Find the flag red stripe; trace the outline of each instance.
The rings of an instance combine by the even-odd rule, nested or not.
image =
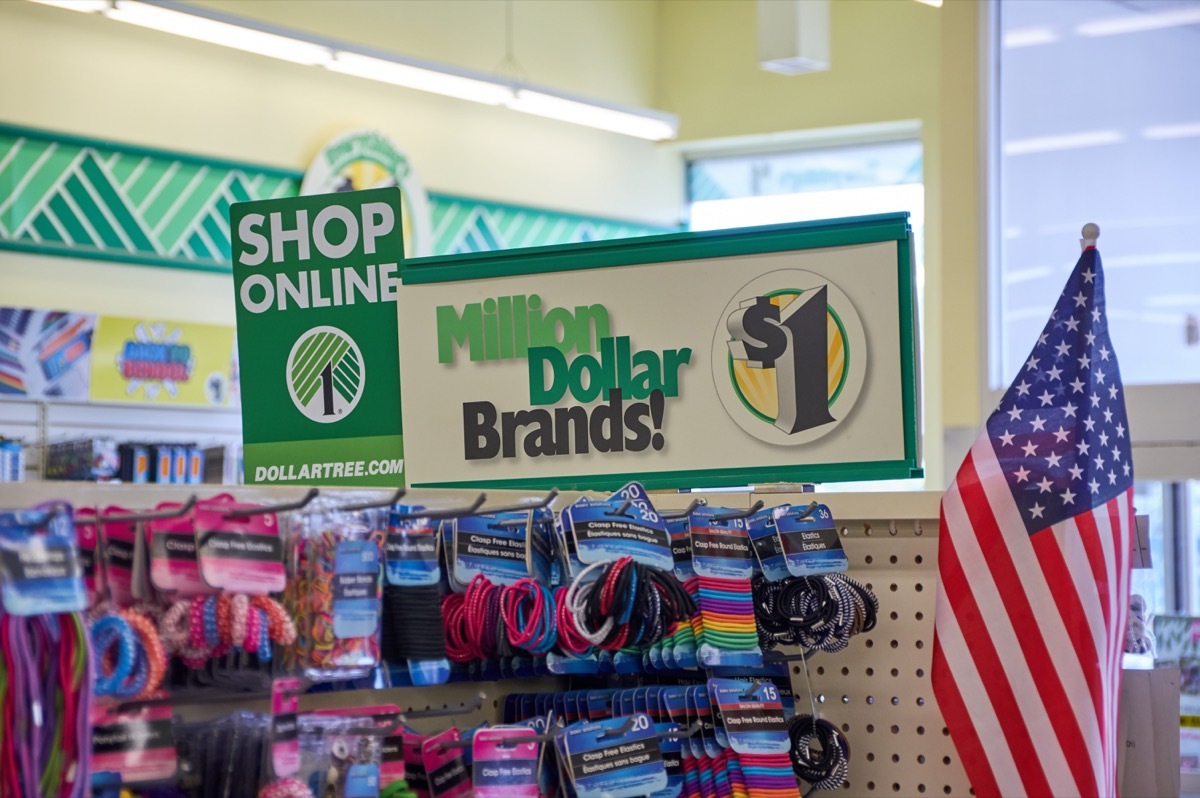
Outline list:
[[[937,702],[947,726],[952,731],[952,740],[977,798],[1000,797],[1001,793],[984,748],[978,736],[938,640],[935,634],[931,671],[931,677]],[[945,528],[944,516],[941,525]]]
[[[1020,575],[1013,563],[1003,531],[998,526],[987,497],[976,473],[973,453],[968,453],[958,479],[964,505],[981,549],[988,555],[987,563],[1013,626],[1021,637],[1023,654],[1032,673],[1036,675],[1035,683],[1080,794],[1084,796],[1098,796],[1099,788],[1084,738],[1054,662],[1048,650],[1027,595]],[[1026,535],[1025,529],[1014,529],[1013,534]],[[962,478],[963,472],[968,472],[972,478]],[[1009,717],[1016,718],[1022,716],[1019,711]]]
[[[1093,513],[1083,513],[1074,519],[1079,529],[1079,538],[1087,555],[1099,598],[1106,631],[1106,648],[1103,659],[1099,664],[1106,691],[1110,689],[1112,680],[1113,650],[1116,642],[1111,617],[1113,613],[1112,592],[1108,587],[1109,579],[1109,565],[1096,517]],[[1114,695],[1107,694],[1104,701],[1102,730],[1104,735],[1106,773],[1115,769],[1112,736],[1116,733],[1112,721]],[[1113,522],[1111,533],[1113,537],[1111,552],[1120,552],[1120,525]],[[1112,504],[1111,500],[1105,508],[1097,508],[1096,512],[1111,510]]]
[[[1102,745],[1104,741],[1104,681],[1102,672],[1106,667],[1107,649],[1098,652],[1092,631],[1057,537],[1050,531],[1032,536],[1031,543],[1046,575],[1047,582],[1055,588],[1052,592],[1057,609],[1070,638],[1092,698],[1094,711],[1100,728]],[[1078,521],[1091,513],[1084,513],[1074,519]]]
[[[1108,581],[1108,568],[1099,537],[1099,531],[1095,516],[1091,513],[1082,513],[1074,519],[1080,531],[1079,537],[1087,554],[1100,597],[1105,627],[1111,632],[1111,625],[1110,621],[1111,611],[1109,595],[1105,587]],[[1119,539],[1119,526],[1114,519],[1113,532],[1116,537],[1114,544],[1115,548]]]
[[[1107,627],[1103,638],[1097,641],[1085,610],[1060,540],[1055,534],[1043,533],[1032,537],[1031,542],[1045,570],[1048,582],[1058,587],[1051,592],[1065,629],[1075,650],[1083,677],[1086,682],[1096,720],[1096,727],[1099,735],[1100,775],[1103,779],[1110,766],[1108,752],[1110,747],[1108,721],[1107,676],[1110,646]],[[1071,520],[1078,522],[1085,517],[1091,518],[1091,512],[1085,512]],[[1087,556],[1075,549],[1072,556],[1085,561]],[[1068,525],[1067,534],[1078,536],[1076,526]],[[1103,781],[1099,786],[1103,794],[1107,794]]]
[[[1117,795],[1116,764],[1119,743],[1116,739],[1119,719],[1119,706],[1120,686],[1122,674],[1121,669],[1125,633],[1129,607],[1129,584],[1132,562],[1131,546],[1133,537],[1136,533],[1134,513],[1132,502],[1133,489],[1129,488],[1124,494],[1108,502],[1108,511],[1116,543],[1115,551],[1117,560],[1117,584],[1110,587],[1110,594],[1117,609],[1117,614],[1111,627],[1113,635],[1110,668],[1110,694],[1112,745],[1109,753],[1114,765],[1110,768],[1111,794]],[[1120,530],[1123,519],[1126,531]]]
[[[954,544],[953,535],[947,528],[943,528],[939,541],[939,565],[941,584],[949,599],[971,652],[978,673],[998,717],[1002,719],[1016,719],[1021,717],[1020,708],[961,566]],[[1004,728],[1004,734],[1014,760],[1025,764],[1018,773],[1028,795],[1045,796],[1052,792],[1034,746],[1022,723],[1008,723]]]

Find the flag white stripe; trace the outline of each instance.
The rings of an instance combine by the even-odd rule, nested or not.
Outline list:
[[[1102,675],[1105,681],[1106,693],[1103,709],[1105,720],[1115,735],[1115,716],[1117,696],[1111,694],[1111,687],[1114,648],[1120,647],[1123,630],[1117,630],[1119,590],[1113,590],[1119,585],[1116,557],[1114,550],[1114,531],[1109,516],[1109,509],[1106,502],[1094,514],[1099,540],[1103,555],[1108,591],[1102,598],[1109,622],[1107,630],[1106,651],[1101,663]],[[1106,765],[1115,770],[1115,762],[1111,760],[1113,753],[1110,739],[1107,752],[1109,760]]]
[[[980,482],[1001,530],[1017,573],[1021,575],[1021,584],[1034,611],[1039,631],[1053,662],[1068,701],[1074,713],[1089,754],[1097,791],[1105,784],[1102,742],[1096,708],[1084,673],[1070,635],[1066,628],[1041,565],[1012,496],[991,443],[985,432],[971,449]],[[1071,792],[1083,792],[1085,785],[1075,785]],[[1105,662],[1102,656],[1097,663],[1102,668]]]
[[[1005,741],[1004,732],[990,701],[973,701],[965,698],[963,702],[979,739],[983,742],[991,770],[1002,795],[1015,797],[1027,795],[1010,749],[1005,744],[987,745],[991,741]],[[959,693],[965,697],[987,695],[973,658],[968,648],[945,590],[939,590],[936,605],[936,634],[947,664],[952,673]]]
[[[1119,503],[1120,526],[1122,534],[1117,544],[1120,555],[1118,572],[1120,576],[1120,585],[1115,599],[1118,604],[1118,615],[1113,622],[1114,644],[1112,653],[1113,657],[1110,670],[1111,676],[1111,689],[1110,696],[1113,740],[1109,751],[1114,763],[1109,774],[1112,786],[1111,794],[1116,795],[1116,759],[1118,750],[1116,736],[1118,725],[1121,667],[1125,629],[1128,618],[1129,605],[1127,600],[1130,590],[1131,571],[1132,519],[1132,487],[1120,497]]]
[[[1110,649],[1109,631],[1104,624],[1103,608],[1087,552],[1081,541],[1079,528],[1073,517],[1055,525],[1053,531],[1088,623],[1091,633],[1091,647],[1100,666],[1101,705],[1098,717],[1103,720],[1108,714],[1108,679],[1106,671]],[[1110,747],[1106,727],[1102,726],[1100,730],[1102,749],[1101,763],[1105,774],[1112,765],[1109,759]],[[1106,794],[1101,781],[1101,795]]]
[[[995,583],[991,569],[979,545],[956,481],[952,483],[944,497],[942,506],[960,565],[993,644],[999,654],[999,660],[1012,691],[1020,702],[1023,696],[1032,699],[1022,702],[1026,713],[1023,717],[1029,736],[1038,742],[1035,749],[1047,782],[1055,795],[1076,794],[1078,790],[1066,762],[1064,753],[1045,706],[1040,699],[1035,677],[1023,652],[1020,638],[1013,626],[1004,601]],[[1007,743],[1004,737],[989,740],[981,736],[987,749]]]

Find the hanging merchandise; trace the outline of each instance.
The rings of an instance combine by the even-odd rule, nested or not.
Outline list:
[[[750,513],[710,507],[698,508],[691,516],[690,535],[695,576],[686,583],[687,591],[696,598],[699,612],[692,620],[698,645],[698,657],[703,667],[761,667],[762,659],[754,618],[754,607],[750,581],[754,569],[746,520],[761,508],[761,503]]]
[[[400,492],[392,498],[387,509],[387,534],[384,546],[387,582],[383,595],[383,623],[381,631],[381,654],[393,668],[404,667],[408,681],[416,685],[443,684],[450,678],[450,664],[447,654],[440,586],[441,578],[438,556],[438,530],[433,517],[418,515],[423,508],[393,504],[404,494]]]
[[[458,509],[401,504],[403,489],[381,500],[329,495],[268,506],[226,495],[161,503],[149,511],[71,509],[58,505],[0,515],[0,572],[3,724],[0,748],[3,794],[37,783],[66,785],[54,795],[118,795],[253,798],[465,798],[471,794],[584,798],[730,796],[781,798],[797,795],[797,776],[814,789],[839,787],[849,770],[846,736],[813,710],[797,725],[787,661],[839,651],[878,622],[879,602],[869,588],[837,570],[846,559],[832,517],[824,506],[723,509],[694,502],[682,512],[660,514],[641,485],[631,482],[606,498],[581,498],[555,511],[556,491],[534,501],[487,510],[484,496]],[[432,685],[454,680],[494,681],[570,674],[579,678],[584,689],[508,695],[501,712],[504,725],[414,729],[396,705],[299,713],[305,690]],[[201,721],[186,720],[191,703],[270,698],[270,715],[240,711]],[[58,708],[41,747],[4,746],[28,732],[20,705]],[[460,712],[433,708],[426,716]]]
[[[827,720],[809,715],[797,715],[789,722],[788,731],[791,744],[790,755],[795,774],[816,789],[825,790],[837,789],[845,781],[849,771],[850,746],[842,731]]]
[[[0,715],[0,795],[85,796],[90,771],[91,749],[89,718],[93,696],[90,674],[92,655],[81,612],[86,608],[86,597],[69,505],[47,504],[28,510],[0,510]]]
[[[297,605],[298,615],[306,627],[306,649],[301,653],[305,674],[311,678],[358,678],[380,663],[381,571],[382,545],[385,528],[378,512],[347,513],[330,506],[307,510],[294,518],[294,533],[299,551],[297,579],[300,599]]]

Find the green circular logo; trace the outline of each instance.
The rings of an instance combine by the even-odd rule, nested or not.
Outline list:
[[[361,352],[354,340],[342,330],[331,326],[317,326],[302,334],[293,346],[287,361],[286,376],[289,393],[297,409],[308,418],[319,423],[333,423],[346,417],[353,411],[362,395],[365,383],[365,371]]]

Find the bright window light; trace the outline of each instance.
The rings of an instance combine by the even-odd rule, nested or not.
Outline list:
[[[377,58],[339,51],[335,59],[325,65],[332,71],[354,76],[491,105],[500,105],[513,97],[512,90],[500,84],[472,79]]]
[[[1153,140],[1162,139],[1188,138],[1200,136],[1200,122],[1192,122],[1179,124],[1151,126],[1143,128],[1142,133],[1144,138]]]
[[[1006,31],[1003,37],[1003,46],[1008,49],[1049,44],[1059,41],[1059,37],[1052,28],[1044,27]]]
[[[513,101],[507,105],[512,109],[540,116],[583,125],[655,141],[673,138],[676,134],[676,125],[666,120],[603,107],[521,88]]]
[[[1189,25],[1200,24],[1200,7],[1192,6],[1149,13],[1131,13],[1125,16],[1114,17],[1086,22],[1077,26],[1076,31],[1079,35],[1095,37],[1141,32]]]
[[[332,59],[332,53],[329,48],[308,42],[206,18],[132,0],[117,0],[113,8],[104,13],[111,19],[215,44],[304,65],[325,65]]]
[[[1004,143],[1004,155],[1009,156],[1064,150],[1069,150],[1121,143],[1124,139],[1123,133],[1115,130],[1098,130],[1070,134],[1011,140]]]

